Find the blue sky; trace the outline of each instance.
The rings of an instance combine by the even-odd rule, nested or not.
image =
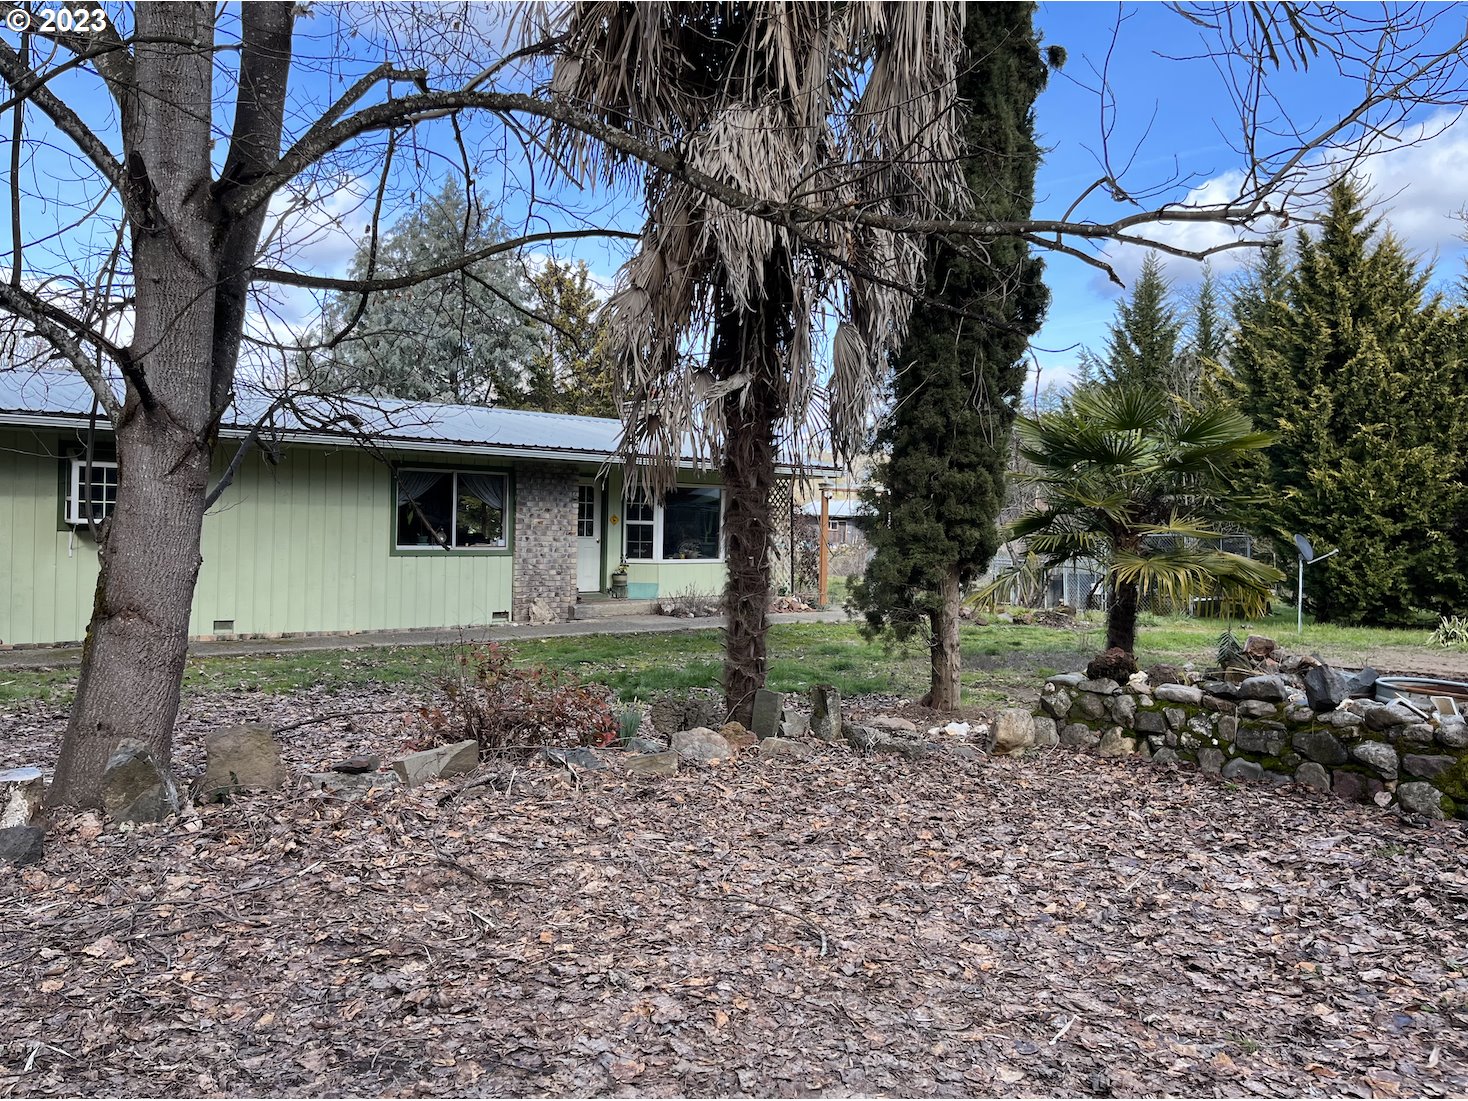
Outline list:
[[[1215,195],[1242,163],[1230,144],[1239,131],[1221,75],[1208,58],[1186,59],[1202,48],[1199,32],[1162,4],[1055,3],[1042,5],[1036,20],[1047,42],[1065,46],[1070,59],[1036,104],[1039,138],[1047,151],[1038,182],[1036,216],[1057,218],[1102,172],[1103,126],[1113,127],[1106,146],[1131,193],[1178,201],[1196,187]],[[1402,148],[1369,163],[1368,183],[1397,230],[1419,255],[1438,260],[1439,279],[1453,281],[1462,270],[1461,181],[1468,176],[1468,128],[1442,112],[1426,112],[1412,124],[1444,129],[1429,141]],[[271,241],[272,258],[326,274],[342,274],[363,234],[382,143],[368,141],[332,164]],[[26,166],[27,237],[51,239],[27,254],[31,277],[86,271],[111,241],[109,219],[97,216],[58,234],[58,211],[81,194],[74,180],[86,174],[84,164],[57,151],[62,141],[38,153]],[[340,15],[360,33],[348,35],[326,8],[297,24],[298,65],[292,76],[291,122],[298,131],[353,78],[383,58],[383,28],[374,23],[376,9],[363,5]],[[1046,325],[1033,343],[1042,382],[1064,382],[1082,346],[1100,347],[1119,292],[1100,272],[1070,257],[1051,255],[1046,268],[1053,299]],[[503,131],[470,120],[465,123],[483,199],[513,224],[522,220],[532,185],[523,170],[502,167],[521,158],[502,156]],[[452,170],[457,156],[447,124],[440,121],[400,151],[400,164],[417,166],[401,174],[384,210],[388,222],[425,191],[424,182]],[[1307,130],[1341,114],[1355,92],[1318,63],[1304,73],[1286,71],[1277,79],[1292,119]],[[576,206],[576,213],[544,210],[547,225],[567,226],[586,216],[594,223],[636,230],[642,217],[636,188],[580,194],[541,177],[536,194]],[[106,134],[112,111],[93,78],[75,75],[56,84]],[[310,298],[295,291],[275,294],[258,317],[283,334],[315,313]],[[476,72],[484,57],[484,38],[501,39],[503,27],[494,9],[480,6],[473,13],[482,33],[467,40],[463,57],[450,56],[445,68]],[[609,284],[625,246],[585,243],[558,248],[560,255],[581,256]],[[417,33],[426,49],[443,51],[440,29],[426,17],[416,31],[395,35],[395,57],[411,51]],[[1216,243],[1227,237],[1220,229],[1192,227],[1159,228],[1164,239],[1196,245]],[[1101,245],[1096,250],[1129,279],[1141,265],[1141,249]],[[1137,210],[1097,192],[1079,210],[1104,221]],[[1201,269],[1189,260],[1169,260],[1168,273],[1183,297],[1197,284]],[[1434,41],[1451,41],[1462,32],[1462,10],[1435,6],[1446,13]],[[1104,115],[1098,88],[1103,68],[1110,79],[1115,111]],[[1226,279],[1244,255],[1233,251],[1214,261],[1215,272]],[[0,255],[9,255],[7,217],[0,224]],[[233,10],[225,10],[221,36],[232,34]],[[221,106],[218,124],[227,132],[229,112]],[[275,207],[285,211],[292,196],[282,196]]]

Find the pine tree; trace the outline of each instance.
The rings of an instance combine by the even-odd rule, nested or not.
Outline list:
[[[1177,364],[1183,331],[1183,323],[1171,301],[1171,289],[1156,253],[1148,253],[1139,276],[1129,295],[1117,303],[1115,320],[1110,324],[1105,353],[1100,357],[1086,354],[1085,381],[1101,384],[1119,383],[1161,387],[1171,392],[1177,391]]]
[[[611,371],[603,353],[604,337],[598,317],[601,302],[584,261],[562,264],[553,260],[531,278],[541,314],[555,324],[544,328],[540,346],[530,361],[525,393],[518,403],[525,408],[588,416],[611,417],[618,415],[612,391]]]
[[[880,520],[868,532],[874,553],[863,580],[854,587],[853,603],[865,612],[869,630],[901,639],[929,630],[932,674],[928,703],[938,710],[951,710],[959,703],[958,621],[962,587],[984,570],[998,547],[996,520],[1006,500],[1004,478],[1011,429],[1026,376],[1025,350],[1049,303],[1040,263],[1021,242],[1007,239],[988,243],[985,258],[934,241],[928,252],[929,293],[947,306],[986,318],[981,322],[931,303],[915,309],[892,385],[892,412],[876,436],[878,460],[869,501]],[[999,219],[1028,217],[1040,151],[1034,139],[1033,104],[1047,77],[1029,3],[971,4],[964,38],[968,64],[958,92],[968,105],[965,170],[979,217]]]
[[[1343,183],[1332,192],[1330,210],[1318,235],[1303,233],[1296,240],[1293,269],[1281,280],[1279,261],[1264,260],[1235,309],[1240,328],[1231,353],[1240,404],[1259,426],[1279,434],[1262,473],[1271,491],[1259,515],[1286,561],[1295,558],[1289,535],[1302,532],[1321,550],[1339,548],[1340,554],[1307,571],[1307,602],[1320,618],[1349,623],[1406,623],[1422,610],[1461,609],[1468,587],[1461,541],[1465,466],[1456,444],[1468,423],[1460,326],[1438,297],[1425,294],[1431,272],[1417,268],[1398,240],[1369,217],[1358,187]]]
[[[482,260],[459,271],[401,289],[371,293],[363,307],[361,294],[337,293],[326,303],[326,331],[351,328],[324,369],[329,386],[375,395],[463,404],[514,403],[519,397],[539,339],[538,327],[525,312],[531,294],[514,257],[501,255]],[[400,219],[382,237],[374,257],[365,241],[350,264],[353,278],[397,276],[447,263],[504,239],[503,227],[470,201],[456,181],[450,180],[443,191]]]

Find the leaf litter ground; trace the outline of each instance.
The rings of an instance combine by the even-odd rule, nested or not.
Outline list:
[[[1444,1096],[1468,1094],[1468,864],[1460,825],[1415,830],[1382,813],[1307,793],[1239,789],[1190,772],[1051,752],[1019,760],[899,760],[832,749],[806,762],[740,759],[662,779],[490,763],[477,776],[348,804],[302,787],[191,810],[169,826],[104,831],[90,814],[57,823],[43,864],[3,876],[0,1095],[433,1094],[482,1095],[1251,1095]],[[300,728],[282,736],[287,763],[300,772],[363,750],[391,754],[404,737],[398,718],[415,701],[387,690],[353,698],[366,717]],[[201,730],[244,719],[280,725],[343,708],[340,697],[218,692],[193,698],[180,724],[180,772],[199,773]],[[63,717],[35,704],[0,714],[0,764],[49,759]]]

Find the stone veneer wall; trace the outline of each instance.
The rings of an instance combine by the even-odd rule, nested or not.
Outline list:
[[[568,621],[577,599],[577,484],[574,467],[552,464],[517,466],[515,473],[515,522],[513,532],[513,618],[516,623]]]
[[[1237,684],[1185,674],[1191,683],[1149,684],[1146,674],[1138,674],[1124,687],[1111,680],[1089,680],[1081,674],[1064,674],[1046,680],[1035,722],[1047,735],[1053,727],[1060,744],[1094,751],[1107,758],[1137,754],[1158,764],[1186,761],[1227,779],[1282,785],[1292,782],[1349,799],[1441,819],[1447,817],[1468,818],[1468,723],[1461,717],[1424,721],[1401,706],[1348,698],[1328,710],[1313,709],[1298,678],[1281,675],[1251,676]]]

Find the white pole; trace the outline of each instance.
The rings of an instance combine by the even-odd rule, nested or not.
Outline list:
[[[1300,556],[1298,560],[1297,605],[1297,635],[1302,634],[1303,628],[1303,582],[1305,563],[1303,556]]]

